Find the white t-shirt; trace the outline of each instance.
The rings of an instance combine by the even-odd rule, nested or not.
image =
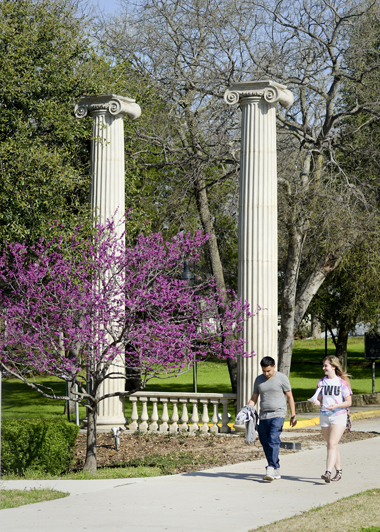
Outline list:
[[[326,415],[338,415],[347,413],[347,408],[338,408],[331,411],[326,408],[326,407],[344,402],[348,396],[352,395],[352,391],[346,381],[337,376],[336,375],[333,379],[323,378],[318,382],[316,394],[322,395],[322,399],[320,413]]]

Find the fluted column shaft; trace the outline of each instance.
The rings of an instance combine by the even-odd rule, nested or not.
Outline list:
[[[126,225],[122,222],[125,212],[125,172],[124,149],[124,132],[123,119],[126,114],[132,119],[136,118],[141,114],[141,110],[134,100],[121,96],[111,95],[88,96],[82,97],[75,108],[75,113],[78,118],[82,118],[88,114],[93,117],[91,145],[91,173],[92,177],[90,193],[90,200],[91,208],[100,223],[105,223],[107,219],[114,217],[117,235],[121,236],[124,232]],[[99,428],[109,428],[115,425],[125,425],[124,404],[123,398],[117,397],[112,397],[103,401],[99,404],[97,422]],[[105,380],[101,386],[100,394],[103,395],[125,390],[125,379],[112,377]],[[124,360],[120,355],[109,368],[109,373],[117,373],[124,375]]]
[[[90,193],[90,202],[91,208],[102,223],[116,215],[115,222],[120,224],[120,220],[125,215],[125,172],[124,149],[124,136],[123,115],[114,116],[107,112],[96,111],[91,113],[93,119],[91,149],[91,173],[92,179]],[[123,226],[117,228],[119,233],[124,230]]]
[[[253,312],[260,306],[262,310],[254,317],[246,322],[242,335],[246,343],[246,352],[254,351],[257,356],[250,358],[238,358],[238,379],[237,398],[238,408],[245,406],[252,395],[254,380],[261,371],[260,360],[265,356],[270,356],[277,360],[278,311],[277,304],[277,170],[276,141],[276,110],[275,105],[277,101],[286,106],[292,104],[292,95],[284,86],[268,81],[237,83],[226,91],[225,98],[228,104],[239,103],[242,111],[241,130],[240,184],[238,250],[238,295],[244,301],[248,301]]]

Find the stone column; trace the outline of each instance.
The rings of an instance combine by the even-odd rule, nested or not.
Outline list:
[[[257,356],[250,358],[239,358],[238,363],[238,376],[237,405],[238,409],[245,405],[251,397],[255,378],[261,373],[260,360],[265,356],[270,356],[277,360],[278,313],[277,294],[277,170],[276,143],[276,102],[287,108],[293,101],[292,93],[285,86],[266,80],[234,84],[226,90],[224,97],[228,105],[239,104],[242,112],[241,128],[240,184],[238,250],[238,293],[240,298],[249,302],[254,313],[258,304],[262,309],[257,317],[253,317],[245,325],[242,335],[246,342],[246,350],[255,352]]]
[[[118,222],[123,219],[125,212],[125,173],[124,150],[124,134],[123,119],[125,115],[132,119],[138,118],[141,113],[140,106],[132,99],[122,96],[110,94],[106,95],[83,96],[79,101],[74,111],[78,119],[90,115],[93,119],[91,142],[91,171],[92,179],[90,193],[91,208],[100,223],[103,223],[114,215],[118,236],[124,232],[125,225]],[[114,397],[103,401],[99,404],[97,423],[99,429],[106,429],[125,424],[124,405],[124,398]],[[102,385],[101,394],[105,394],[125,390],[125,380],[121,378],[106,379]],[[114,365],[110,366],[110,372],[119,372],[124,365],[124,360],[116,360]]]

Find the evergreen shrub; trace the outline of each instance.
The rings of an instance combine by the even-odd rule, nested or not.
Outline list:
[[[1,466],[3,474],[12,473],[23,475],[26,470],[37,470],[55,475],[67,471],[73,460],[75,444],[80,427],[63,420],[49,420],[45,419],[25,420],[6,420],[2,421],[1,442]]]

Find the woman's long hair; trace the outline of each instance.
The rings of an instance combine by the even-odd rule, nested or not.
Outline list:
[[[337,357],[333,355],[327,355],[323,360],[323,362],[328,361],[331,365],[331,366],[335,368],[336,375],[340,377],[342,379],[350,386],[350,382],[349,378],[352,377],[351,375],[343,371],[343,370],[340,364],[338,357]]]

